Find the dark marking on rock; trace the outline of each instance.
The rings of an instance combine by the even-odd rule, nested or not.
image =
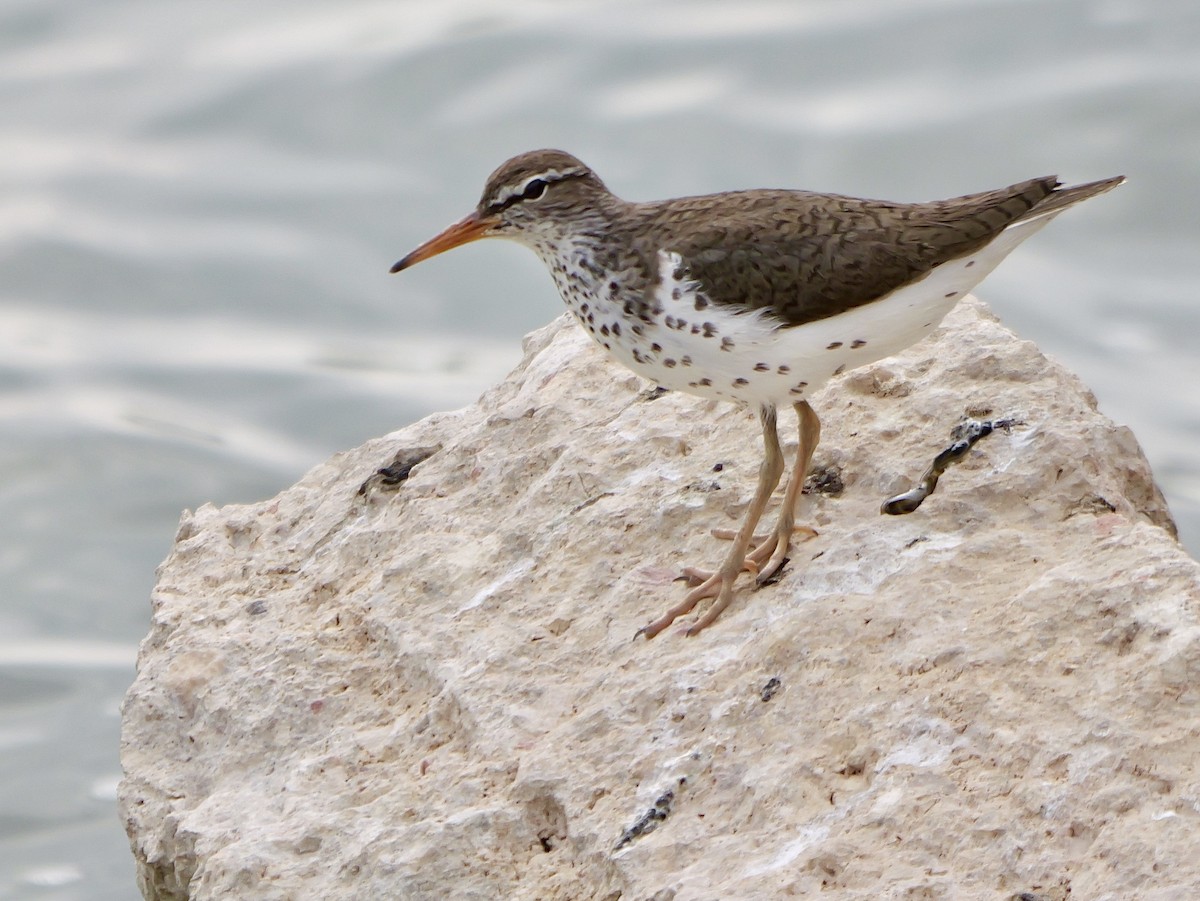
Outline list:
[[[844,492],[845,487],[840,468],[830,465],[812,471],[807,477],[801,493],[810,495],[819,494],[831,497],[838,497]]]
[[[668,790],[659,796],[652,807],[639,817],[629,828],[625,830],[613,849],[619,850],[638,838],[653,831],[670,815],[674,799],[674,791]],[[681,778],[679,784],[684,784],[685,780]]]
[[[431,457],[440,450],[441,446],[408,448],[398,451],[390,464],[379,469],[370,477],[364,481],[358,490],[358,495],[364,495],[373,488],[378,488],[388,490],[397,488],[408,479],[413,468]]]
[[[760,691],[760,697],[763,702],[769,702],[775,696],[782,684],[778,677],[772,677],[766,683]]]

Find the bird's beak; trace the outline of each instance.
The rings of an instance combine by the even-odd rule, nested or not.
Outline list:
[[[486,237],[491,229],[499,220],[493,216],[481,216],[479,211],[475,211],[421,245],[397,262],[390,269],[390,273],[397,273],[431,257],[466,243]]]

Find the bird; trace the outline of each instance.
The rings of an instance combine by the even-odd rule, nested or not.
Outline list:
[[[531,248],[547,267],[566,306],[591,337],[616,361],[663,388],[755,409],[762,428],[764,453],[753,498],[727,555],[715,571],[685,568],[686,596],[637,632],[650,640],[708,599],[712,603],[685,630],[691,636],[710,626],[733,601],[739,576],[748,571],[760,586],[773,579],[788,561],[799,501],[822,427],[809,399],[833,377],[894,354],[931,334],[953,307],[1021,243],[1069,207],[1121,185],[1123,175],[1066,187],[1054,176],[1034,178],[1001,188],[933,202],[902,203],[791,189],[742,190],[646,202],[631,202],[614,195],[591,168],[564,150],[542,149],[516,155],[488,176],[478,205],[467,215],[412,251],[390,267],[395,274],[445,251],[482,238],[507,238]],[[790,405],[797,415],[798,449],[774,529],[759,541],[754,532],[786,468],[777,433],[778,410]]]

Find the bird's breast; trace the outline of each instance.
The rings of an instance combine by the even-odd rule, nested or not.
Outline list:
[[[753,406],[793,404],[805,399],[835,376],[889,355],[929,334],[964,292],[943,292],[939,278],[909,286],[885,298],[824,319],[786,328],[769,310],[752,310],[711,300],[702,285],[690,279],[679,255],[663,250],[657,255],[657,272],[649,279],[644,272],[601,266],[589,257],[561,255],[547,262],[563,300],[592,338],[617,361],[659,386],[695,395]]]

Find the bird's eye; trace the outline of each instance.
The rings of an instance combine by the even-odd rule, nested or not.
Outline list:
[[[523,199],[530,200],[535,200],[540,198],[545,192],[548,184],[543,179],[535,178],[530,181],[525,187],[521,195]]]

